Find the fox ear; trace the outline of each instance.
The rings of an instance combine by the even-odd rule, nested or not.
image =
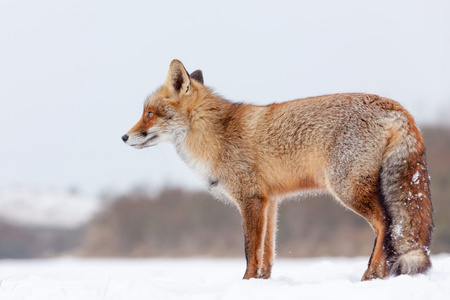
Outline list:
[[[190,74],[190,76],[191,78],[201,83],[202,84],[204,84],[203,75],[201,70],[197,70]]]
[[[175,59],[171,62],[170,66],[166,81],[164,86],[170,90],[174,95],[181,96],[186,94],[190,94],[192,90],[191,87],[190,78],[188,73],[181,62]]]

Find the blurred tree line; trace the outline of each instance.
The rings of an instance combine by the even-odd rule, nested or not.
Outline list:
[[[206,192],[185,191],[174,188],[168,188],[153,196],[143,188],[138,188],[125,195],[114,197],[108,201],[103,211],[94,218],[88,228],[79,254],[86,256],[190,256],[194,255],[221,256],[234,256],[243,255],[243,236],[240,217],[234,204],[228,205],[216,200]],[[347,210],[326,195],[301,197],[301,201],[283,201],[279,208],[279,224],[277,238],[277,252],[279,256],[290,257],[328,255],[352,256],[357,255],[370,255],[375,237],[367,222],[352,212]],[[450,252],[450,204],[446,198],[450,193],[450,129],[436,127],[428,127],[423,129],[427,147],[427,156],[431,180],[432,199],[435,211],[435,230],[431,249],[433,253]]]
[[[234,204],[226,204],[215,199],[206,192],[196,191],[185,191],[175,188],[166,188],[157,194],[144,188],[137,188],[123,195],[105,197],[104,208],[85,226],[73,229],[17,226],[0,220],[0,257],[16,258],[45,257],[67,254],[86,256],[125,256],[130,257],[155,256],[243,256],[244,246],[240,215]],[[277,254],[282,257],[333,255],[339,256],[370,255],[375,237],[370,227],[365,220],[344,208],[329,196],[324,195],[316,196],[308,195],[296,200],[285,200],[279,207],[279,217],[277,239]],[[450,252],[450,203],[447,198],[450,193],[450,128],[426,127],[422,129],[426,142],[436,229],[433,236],[432,253]]]
[[[5,220],[0,220],[0,258],[23,258],[46,257],[51,257],[70,252],[79,247],[83,242],[86,231],[86,226],[71,229],[39,226],[29,226],[13,224]]]

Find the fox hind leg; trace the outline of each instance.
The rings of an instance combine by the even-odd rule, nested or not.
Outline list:
[[[332,193],[342,204],[367,220],[371,226],[376,236],[374,245],[367,269],[363,275],[362,280],[368,280],[385,277],[389,274],[386,251],[386,233],[389,226],[389,217],[383,207],[382,202],[378,197],[379,176],[378,172],[373,172],[371,176],[366,176],[356,179],[349,179],[345,182],[341,181],[339,185],[329,187]]]
[[[390,275],[411,274],[422,273],[428,270],[431,265],[428,248],[430,243],[433,225],[428,176],[424,153],[413,153],[399,164],[398,159],[393,163],[387,159],[379,171],[371,175],[358,178],[348,178],[331,188],[333,193],[343,204],[363,217],[370,223],[376,235],[375,245],[370,259],[368,268],[361,280],[367,280],[386,277]]]

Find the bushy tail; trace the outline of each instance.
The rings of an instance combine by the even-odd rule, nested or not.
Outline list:
[[[385,210],[387,230],[383,246],[386,251],[387,259],[387,265],[392,275],[423,273],[430,268],[429,248],[433,226],[433,220],[432,215],[433,211],[430,197],[429,180],[425,154],[425,148],[422,134],[411,120],[407,125],[398,129],[390,141],[383,160],[380,178],[382,204]]]

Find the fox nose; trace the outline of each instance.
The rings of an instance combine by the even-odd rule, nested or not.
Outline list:
[[[123,142],[127,142],[127,141],[129,137],[126,133],[125,135],[124,135],[121,137],[123,141]]]

